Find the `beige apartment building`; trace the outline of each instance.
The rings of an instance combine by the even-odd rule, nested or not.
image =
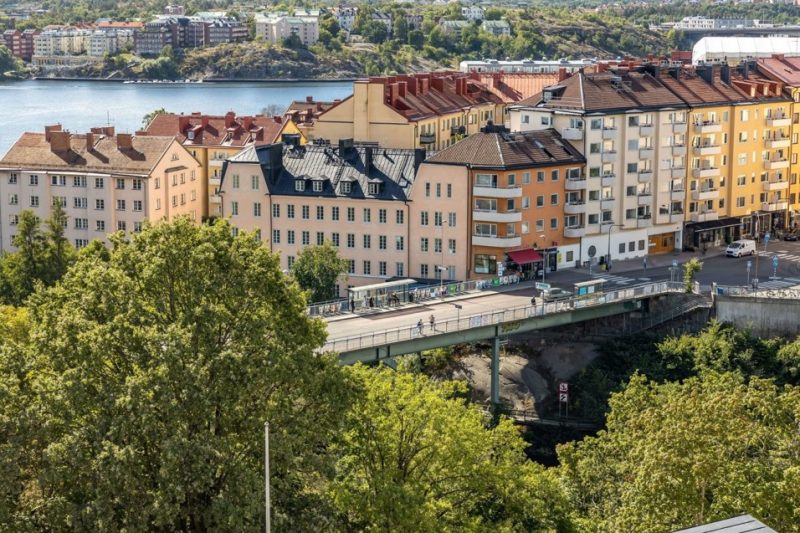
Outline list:
[[[50,216],[51,206],[58,202],[63,206],[68,218],[65,236],[80,249],[96,238],[108,244],[107,234],[117,231],[139,232],[144,221],[171,220],[179,216],[188,216],[199,224],[202,216],[202,181],[199,176],[200,165],[174,137],[147,137],[116,133],[113,127],[95,128],[84,134],[72,134],[57,125],[46,127],[44,133],[24,133],[0,161],[0,250],[13,250],[12,242],[20,212],[30,210],[43,220]]]
[[[279,144],[248,147],[225,163],[219,193],[222,199],[222,215],[240,230],[255,231],[272,250],[280,253],[282,268],[289,269],[304,246],[331,242],[350,263],[347,281],[340,284],[338,293],[345,295],[347,287],[377,283],[391,277],[405,277],[413,275],[409,270],[409,196],[418,167],[426,157],[423,150],[384,149],[374,145],[356,145],[350,140],[342,140],[336,145],[316,145],[292,146]]]

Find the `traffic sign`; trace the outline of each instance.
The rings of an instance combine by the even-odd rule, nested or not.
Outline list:
[[[541,290],[546,289],[550,289],[551,287],[550,283],[542,282],[536,282],[535,285],[535,289],[539,289]]]
[[[568,393],[559,393],[559,402],[563,403],[567,403],[568,401]]]
[[[673,268],[677,268],[678,264],[678,261],[674,259],[672,261],[672,266]]]
[[[779,259],[777,255],[774,255],[772,259],[772,264],[774,268],[777,268],[779,261]]]
[[[559,385],[559,392],[565,393],[568,392],[568,387],[569,387],[568,383],[564,382],[560,382]]]
[[[750,270],[752,266],[752,261],[750,260],[748,260],[746,265],[748,270]]]

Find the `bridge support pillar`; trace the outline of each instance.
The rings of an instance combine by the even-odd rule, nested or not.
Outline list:
[[[492,341],[491,377],[491,401],[493,410],[496,414],[500,403],[500,339],[499,335],[495,335]]]

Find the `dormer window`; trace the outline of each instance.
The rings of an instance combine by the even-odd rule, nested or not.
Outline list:
[[[344,194],[350,194],[352,189],[352,183],[348,181],[346,182],[342,182],[341,185],[341,193]]]
[[[372,195],[378,195],[380,190],[380,184],[378,183],[369,183],[368,188],[369,194]]]
[[[323,182],[321,181],[314,181],[312,184],[313,191],[316,192],[322,192],[323,188]]]
[[[297,179],[299,180],[295,180],[295,191],[300,192],[306,191],[305,190],[305,181],[301,179]]]

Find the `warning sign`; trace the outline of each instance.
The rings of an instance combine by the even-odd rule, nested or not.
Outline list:
[[[568,393],[564,392],[560,392],[559,395],[559,401],[563,403],[567,403],[568,401]]]
[[[559,385],[559,392],[565,393],[568,392],[568,383],[564,382],[560,382]]]

